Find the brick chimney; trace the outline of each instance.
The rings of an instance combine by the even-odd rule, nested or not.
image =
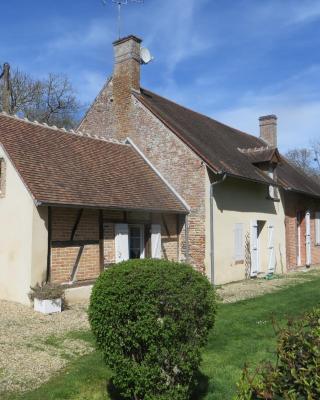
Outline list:
[[[260,129],[260,137],[268,146],[273,147],[277,147],[277,116],[275,115],[269,115],[265,116],[261,116],[259,119]]]
[[[113,107],[114,115],[117,121],[118,137],[125,139],[129,134],[132,129],[132,122],[130,118],[132,106],[132,90],[140,91],[140,51],[141,39],[140,39],[132,35],[118,40],[113,43],[115,60],[112,83],[113,87]]]

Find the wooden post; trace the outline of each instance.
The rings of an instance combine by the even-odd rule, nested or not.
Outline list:
[[[50,206],[48,206],[48,244],[47,261],[47,265],[46,282],[49,283],[51,279],[51,255],[52,235],[52,210]]]
[[[2,103],[2,110],[9,114],[11,110],[10,109],[10,94],[11,96],[10,89],[10,65],[6,62],[3,66],[3,70],[0,79],[3,79]]]

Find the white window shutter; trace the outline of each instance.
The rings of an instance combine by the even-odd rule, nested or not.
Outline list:
[[[320,245],[320,212],[316,212],[315,217],[315,243],[316,245]]]
[[[128,224],[116,224],[115,227],[115,242],[116,258],[116,262],[118,262],[125,261],[129,259],[129,244],[128,235],[129,233]]]
[[[310,266],[312,262],[311,251],[311,215],[309,210],[308,212],[307,210],[305,219],[306,221],[306,265]]]
[[[268,271],[269,273],[273,273],[275,270],[276,259],[275,254],[274,235],[274,225],[270,223],[268,227],[268,252],[269,258]]]
[[[253,277],[257,276],[258,272],[259,255],[258,252],[258,222],[257,220],[253,220],[252,222],[251,220],[250,238],[250,242],[251,260],[251,270],[250,274],[252,278]]]
[[[234,233],[234,257],[235,261],[240,261],[244,260],[244,227],[242,223],[237,223],[239,224],[235,224]]]
[[[161,225],[159,224],[152,224],[151,227],[151,247],[152,251],[151,254],[152,258],[161,258]]]

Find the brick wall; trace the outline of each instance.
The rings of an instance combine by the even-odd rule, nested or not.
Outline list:
[[[70,246],[54,245],[57,241],[61,242],[70,241],[73,228],[77,218],[79,210],[68,208],[52,208],[52,238],[53,244],[51,252],[51,281],[55,283],[63,283],[70,281],[73,268],[81,251],[81,245]],[[98,277],[100,272],[99,244],[92,244],[88,245],[84,245],[75,277],[76,281],[89,280]],[[84,210],[80,221],[74,236],[74,241],[99,240],[99,217],[98,210]]]
[[[297,213],[301,211],[300,228],[300,243],[301,265],[306,265],[306,244],[305,240],[306,228],[305,214],[308,209],[311,214],[311,221],[310,225],[311,229],[311,250],[312,264],[320,264],[320,246],[317,246],[315,242],[315,213],[320,210],[320,201],[302,195],[291,193],[285,193],[285,200],[286,224],[287,262],[288,269],[292,269],[298,266],[297,264],[298,250],[298,228]]]
[[[200,270],[204,272],[205,246],[205,168],[200,158],[196,155],[146,108],[136,99],[136,98],[130,96],[131,107],[125,118],[127,124],[127,116],[130,115],[131,127],[129,136],[151,162],[170,183],[174,188],[185,200],[191,208],[189,219],[189,261]],[[110,81],[89,111],[79,127],[82,131],[102,135],[108,138],[123,140],[123,135],[114,123],[111,109],[107,105],[103,111],[102,103],[109,104],[112,98],[113,88],[112,80]],[[181,221],[181,234],[179,244],[179,252],[180,260],[185,260],[186,255],[185,232]]]
[[[162,257],[169,260],[177,261],[179,258],[179,239],[181,230],[177,231],[177,216],[173,214],[158,214],[142,213],[126,212],[104,211],[103,217],[104,221],[104,263],[107,265],[115,262],[115,224],[117,223],[140,224],[150,230],[151,224],[161,224],[162,251]]]

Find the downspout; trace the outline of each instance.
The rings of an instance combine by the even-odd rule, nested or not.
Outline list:
[[[213,198],[214,186],[215,186],[223,182],[224,182],[227,177],[227,173],[223,173],[222,178],[210,184],[210,249],[211,269],[211,282],[214,286],[215,284],[215,275],[214,244],[214,217],[213,202]]]
[[[189,218],[188,213],[185,217],[185,246],[186,246],[185,250],[186,258],[186,262],[189,263],[189,225]]]

